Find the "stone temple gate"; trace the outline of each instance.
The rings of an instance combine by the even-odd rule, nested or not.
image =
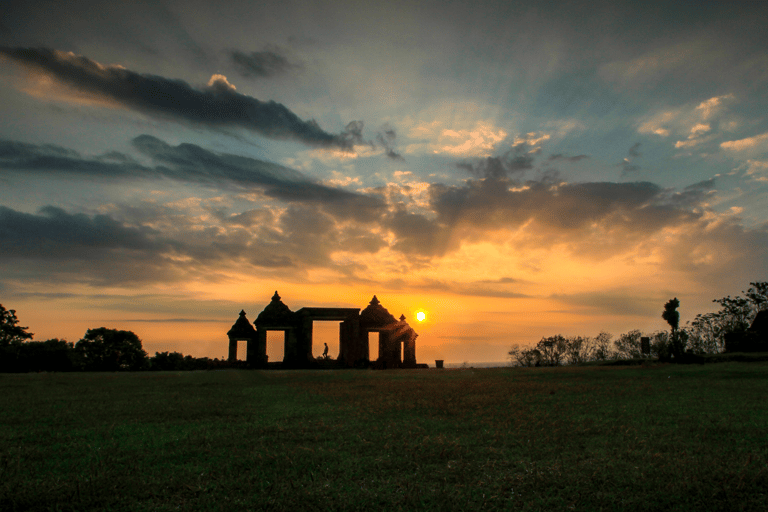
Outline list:
[[[415,347],[416,333],[406,321],[404,314],[398,321],[382,306],[375,295],[365,309],[351,308],[319,308],[305,307],[293,312],[283,302],[276,291],[269,305],[260,313],[252,326],[248,320],[244,311],[240,311],[240,316],[227,334],[229,338],[229,361],[237,361],[237,340],[247,341],[246,362],[253,367],[266,367],[268,362],[267,351],[267,331],[284,331],[284,352],[283,367],[306,368],[315,365],[312,349],[314,321],[340,321],[339,344],[340,349],[336,363],[341,366],[371,366],[379,368],[414,368],[424,366],[416,363]],[[379,345],[378,354],[370,354],[369,332],[379,332]]]

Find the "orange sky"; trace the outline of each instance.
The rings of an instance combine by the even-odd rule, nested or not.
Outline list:
[[[706,9],[617,0],[605,4],[562,2],[420,2],[416,5],[361,1],[353,9],[331,0],[237,3],[111,2],[39,5],[20,1],[3,8],[0,53],[0,299],[39,340],[57,337],[76,342],[91,327],[133,329],[149,352],[173,350],[196,356],[223,357],[228,346],[225,334],[243,308],[252,322],[277,289],[289,307],[366,307],[374,293],[394,316],[404,314],[418,333],[417,359],[477,362],[504,361],[511,344],[533,345],[544,336],[620,334],[637,328],[648,334],[667,327],[660,315],[666,301],[679,298],[682,324],[713,309],[712,299],[739,294],[753,281],[768,281],[768,78],[761,63],[768,62],[767,4],[709,3]],[[317,326],[316,353],[326,339],[334,347],[334,325]],[[429,313],[424,324],[414,320],[419,308]]]

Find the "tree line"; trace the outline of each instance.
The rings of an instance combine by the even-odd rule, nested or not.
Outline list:
[[[644,358],[653,358],[663,361],[680,361],[691,355],[717,354],[725,351],[725,338],[727,334],[745,332],[750,326],[758,312],[768,308],[768,282],[752,282],[744,296],[726,297],[712,300],[720,306],[719,311],[698,315],[683,327],[679,327],[679,301],[676,297],[666,303],[661,316],[670,326],[670,331],[662,330],[644,335],[640,330],[632,330],[614,339],[613,335],[603,331],[594,337],[557,335],[544,337],[533,347],[527,349],[514,344],[508,354],[513,363],[522,366],[558,366],[566,364],[579,364],[591,361],[626,360]],[[642,337],[648,337],[650,354],[642,353]]]
[[[7,310],[0,303],[0,372],[79,371],[90,371],[193,370],[241,367],[244,362],[231,362],[221,359],[197,358],[177,352],[157,352],[151,358],[143,349],[141,339],[131,331],[104,328],[88,329],[83,337],[75,343],[59,339],[51,339],[43,341],[32,341],[33,333],[28,332],[28,327],[21,327],[15,310]]]

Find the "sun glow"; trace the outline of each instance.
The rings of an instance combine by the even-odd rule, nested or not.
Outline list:
[[[423,322],[426,318],[426,314],[422,311],[419,311],[416,315],[416,317],[419,322]]]

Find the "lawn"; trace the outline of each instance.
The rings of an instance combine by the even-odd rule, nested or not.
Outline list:
[[[768,362],[648,366],[375,371],[253,371],[0,374],[0,510],[399,510],[768,510]]]

